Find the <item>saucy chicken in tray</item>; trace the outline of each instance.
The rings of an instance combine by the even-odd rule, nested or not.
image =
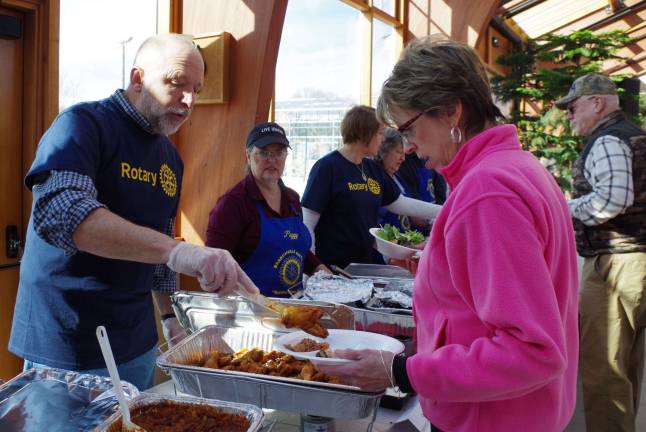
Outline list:
[[[234,353],[226,353],[218,351],[211,351],[203,360],[191,363],[191,365],[209,368],[276,376],[336,384],[342,384],[337,377],[325,374],[317,370],[309,360],[299,360],[290,355],[274,350],[269,352],[256,348],[250,350],[242,349]]]

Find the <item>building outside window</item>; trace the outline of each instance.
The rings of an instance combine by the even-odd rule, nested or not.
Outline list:
[[[368,19],[372,24],[372,57],[368,69],[362,64],[366,19],[363,12],[340,1],[291,0],[288,4],[277,63],[275,103],[275,121],[284,127],[293,147],[287,160],[283,181],[302,195],[311,168],[318,159],[341,146],[340,123],[345,113],[351,106],[361,103],[361,79],[371,78],[371,105],[375,105],[383,82],[389,74],[396,60],[400,41],[393,26],[374,18]],[[395,15],[396,0],[372,0],[374,6],[389,14]]]

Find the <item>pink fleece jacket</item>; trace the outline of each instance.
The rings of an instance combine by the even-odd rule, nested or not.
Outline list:
[[[484,131],[464,144],[451,163],[440,171],[447,179],[451,192],[433,227],[430,240],[421,259],[414,287],[414,311],[417,329],[417,354],[408,359],[406,366],[411,383],[419,395],[423,411],[433,424],[446,432],[461,431],[563,431],[575,407],[578,351],[578,281],[576,255],[572,224],[562,192],[551,176],[531,154],[521,150],[514,125],[502,125]]]

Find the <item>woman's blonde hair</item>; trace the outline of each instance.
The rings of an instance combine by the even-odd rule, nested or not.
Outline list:
[[[375,135],[381,126],[376,116],[374,108],[363,105],[356,105],[349,109],[343,117],[340,128],[341,136],[344,144],[351,144],[357,142],[367,143]]]
[[[467,45],[449,41],[433,41],[429,36],[412,42],[406,47],[390,75],[383,85],[377,104],[377,117],[382,124],[393,124],[391,113],[393,107],[421,112],[426,111],[434,111],[452,113],[457,101],[461,102],[464,115],[461,126],[467,133],[474,134],[483,130],[487,121],[494,122],[503,116],[493,102],[489,81],[485,68],[477,53]]]

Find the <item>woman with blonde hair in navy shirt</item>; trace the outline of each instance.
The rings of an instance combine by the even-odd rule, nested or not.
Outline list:
[[[346,113],[341,123],[342,147],[328,154],[316,162],[310,173],[302,201],[304,221],[314,239],[316,255],[327,265],[336,265],[342,268],[351,263],[371,263],[373,259],[373,239],[368,229],[377,226],[379,208],[384,206],[395,213],[432,220],[439,211],[439,206],[408,198],[402,195],[384,169],[371,159],[377,152],[382,140],[383,128],[377,120],[374,108],[363,106],[355,106]]]

